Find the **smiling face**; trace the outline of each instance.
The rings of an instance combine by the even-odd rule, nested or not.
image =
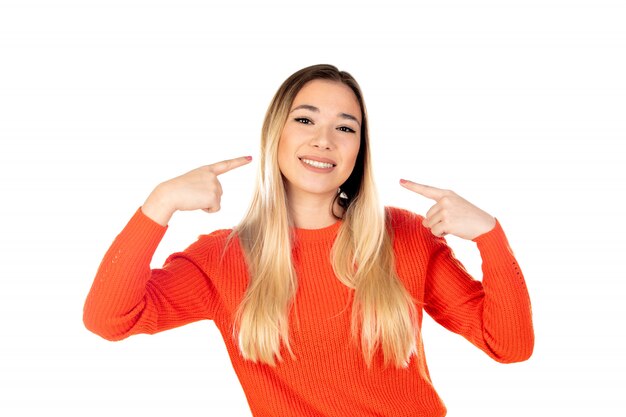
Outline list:
[[[334,81],[318,79],[306,83],[296,95],[278,144],[278,163],[285,182],[287,195],[290,200],[308,195],[315,195],[331,200],[335,197],[338,187],[345,182],[353,171],[359,150],[361,134],[361,108],[353,91],[347,85]]]

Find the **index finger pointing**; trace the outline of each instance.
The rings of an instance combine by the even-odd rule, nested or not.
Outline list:
[[[252,160],[252,156],[245,156],[236,158],[222,161],[209,165],[209,167],[216,175],[220,175],[231,170],[247,164]]]
[[[413,182],[408,180],[402,179],[400,181],[401,185],[408,189],[424,196],[431,199],[436,200],[440,199],[445,194],[446,190],[434,187]]]

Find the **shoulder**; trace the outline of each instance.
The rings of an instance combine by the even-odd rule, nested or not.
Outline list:
[[[206,245],[217,245],[224,244],[227,240],[230,234],[232,233],[233,229],[219,229],[207,234],[200,234],[197,240],[202,242]]]
[[[423,225],[424,216],[406,209],[390,206],[385,206],[385,212],[387,227],[393,238],[397,242],[404,244],[413,244],[417,243],[429,246],[435,243],[436,240],[441,240],[444,238],[438,238],[431,233],[430,230]]]
[[[226,248],[229,242],[229,237],[234,229],[219,229],[207,234],[200,234],[195,242],[192,243],[182,251],[170,255],[170,257],[185,257],[199,266],[204,267],[208,264],[212,264],[223,256]],[[232,242],[236,241],[236,237]]]
[[[394,231],[399,230],[407,230],[405,229],[418,230],[423,228],[422,223],[424,217],[409,210],[392,206],[385,206],[385,215],[387,223]]]

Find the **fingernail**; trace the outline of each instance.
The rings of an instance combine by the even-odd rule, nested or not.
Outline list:
[[[246,156],[246,158],[249,162],[250,161],[252,160],[252,156]]]
[[[407,182],[408,181],[404,179],[400,179],[400,183],[403,184]]]

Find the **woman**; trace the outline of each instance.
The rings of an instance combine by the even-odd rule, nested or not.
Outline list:
[[[102,261],[85,304],[84,321],[88,329],[109,340],[119,340],[138,333],[155,333],[202,319],[212,319],[220,330],[254,416],[444,416],[447,410],[431,384],[420,334],[423,309],[447,329],[462,335],[498,362],[524,361],[531,355],[534,342],[530,303],[524,279],[498,220],[453,192],[402,180],[403,187],[437,201],[424,217],[403,209],[379,206],[371,169],[367,115],[361,91],[353,76],[330,65],[312,65],[293,74],[280,87],[269,106],[262,129],[261,154],[256,188],[249,211],[237,227],[204,235],[184,251],[170,255],[162,269],[150,269],[150,261],[175,211],[202,209],[210,213],[219,211],[222,192],[218,176],[249,163],[252,157],[242,157],[199,168],[158,185],[118,235]],[[449,233],[476,242],[483,261],[483,281],[474,280],[452,253],[443,236]]]

